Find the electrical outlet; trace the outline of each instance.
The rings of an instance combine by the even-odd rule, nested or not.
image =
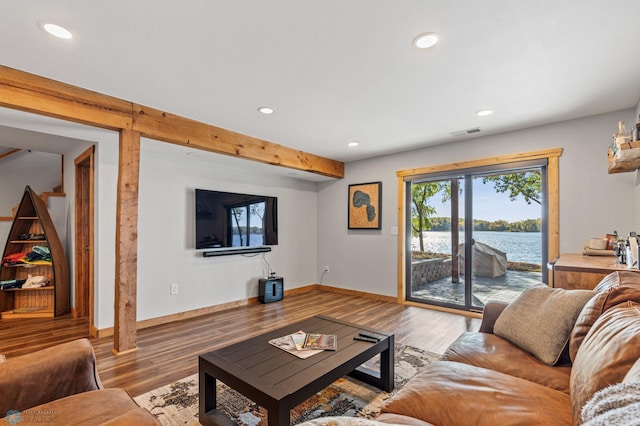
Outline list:
[[[330,268],[329,265],[325,265],[324,267],[324,271],[322,272],[330,272]]]
[[[176,283],[170,285],[170,293],[171,295],[175,295],[178,294],[179,288],[178,284]]]

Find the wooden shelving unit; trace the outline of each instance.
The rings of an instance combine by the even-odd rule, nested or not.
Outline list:
[[[640,141],[632,141],[634,142],[625,143],[620,146],[620,150],[622,154],[622,158],[614,156],[610,147],[608,151],[608,173],[610,174],[634,171],[640,167]]]
[[[0,281],[27,279],[28,275],[37,276],[45,276],[49,278],[49,284],[43,287],[35,288],[20,288],[4,290],[0,290],[0,319],[19,318],[54,317],[69,312],[70,300],[69,268],[64,249],[43,200],[27,186],[16,213],[3,254],[3,258],[8,255],[30,251],[36,246],[48,247],[51,254],[51,262],[39,262],[28,264],[8,265],[0,264]],[[19,236],[24,234],[42,234],[45,239],[31,240],[21,239]]]

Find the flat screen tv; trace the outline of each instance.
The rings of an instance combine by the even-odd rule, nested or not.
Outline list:
[[[270,246],[278,244],[277,205],[277,198],[273,197],[199,189],[195,189],[195,233],[196,249],[216,249]]]

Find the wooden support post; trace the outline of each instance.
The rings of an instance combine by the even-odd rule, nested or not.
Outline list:
[[[140,133],[129,130],[120,130],[116,225],[116,272],[115,295],[114,346],[113,352],[118,354],[136,349],[136,298],[137,274],[138,209],[139,173],[140,149]]]
[[[559,156],[553,156],[548,158],[547,173],[548,219],[548,260],[552,261],[558,258],[560,254],[559,251]],[[553,283],[553,271],[548,269],[548,279],[547,283]],[[546,265],[542,265],[543,272]]]

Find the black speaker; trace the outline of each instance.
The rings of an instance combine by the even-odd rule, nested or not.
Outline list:
[[[259,301],[263,303],[268,303],[278,301],[283,299],[283,277],[270,277],[268,278],[261,278],[259,281]]]

